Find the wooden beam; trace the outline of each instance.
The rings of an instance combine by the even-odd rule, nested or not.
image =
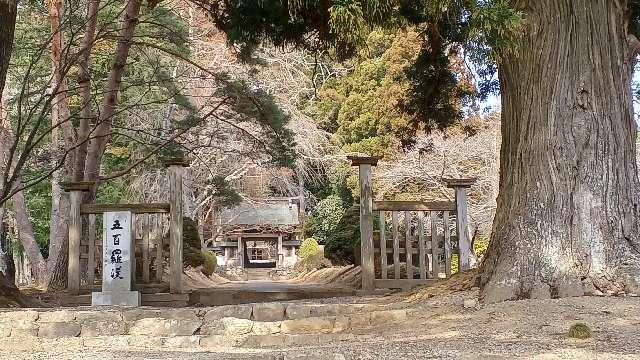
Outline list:
[[[411,254],[419,254],[419,249],[417,248],[412,248],[411,250]],[[386,251],[387,254],[393,254],[394,252],[395,251],[391,248],[387,248]],[[406,253],[406,249],[404,248],[400,248],[398,251],[399,254],[404,254]],[[382,252],[380,248],[375,248],[374,251],[375,254],[381,254]]]
[[[231,232],[226,235],[231,236],[240,236],[243,238],[276,238],[282,234],[284,233],[277,234],[273,233],[249,233],[235,232]]]
[[[191,160],[190,159],[186,157],[182,157],[178,156],[179,157],[166,157],[161,159],[161,161],[165,167],[177,166],[182,167],[189,167],[191,162]]]
[[[455,211],[456,207],[455,202],[441,201],[429,201],[431,202],[423,201],[373,201],[373,211]]]
[[[61,182],[60,185],[62,189],[68,192],[69,191],[82,191],[87,192],[92,191],[97,182],[93,181],[80,181],[78,182]]]
[[[409,289],[416,286],[429,284],[433,284],[437,279],[375,279],[374,284],[375,288],[400,289]]]
[[[369,165],[376,166],[381,157],[369,156],[347,156],[347,159],[351,161],[352,162],[352,166]]]
[[[170,212],[171,205],[168,203],[152,203],[148,204],[140,203],[134,204],[82,204],[80,210],[82,214],[98,214],[115,211],[129,211],[135,214],[167,213]]]
[[[459,187],[468,188],[472,186],[477,180],[477,178],[442,178],[442,180],[446,185],[447,187],[451,188],[455,188]]]

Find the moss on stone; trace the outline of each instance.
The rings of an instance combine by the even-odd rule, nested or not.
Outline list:
[[[568,333],[568,337],[572,338],[581,339],[587,339],[592,337],[592,332],[590,328],[587,324],[579,322],[572,325],[569,329]]]

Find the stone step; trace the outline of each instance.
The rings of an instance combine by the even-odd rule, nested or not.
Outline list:
[[[186,307],[189,302],[189,294],[152,293],[141,293],[141,300],[142,306],[171,307]],[[61,305],[65,307],[86,306],[91,306],[91,293],[88,294],[72,295],[64,297],[63,303]]]
[[[269,274],[274,269],[270,268],[246,268],[245,271],[246,271],[246,275],[247,281],[252,281],[269,280],[270,278]]]
[[[422,314],[417,310],[380,305],[366,304],[261,303],[254,304],[222,306],[211,308],[185,308],[181,309],[165,308],[133,308],[38,310],[0,311],[0,345],[12,349],[31,345],[35,351],[39,346],[54,343],[76,346],[118,348],[122,347],[175,348],[187,348],[210,349],[220,347],[275,347],[301,344],[345,340],[355,331],[371,327],[403,323]]]

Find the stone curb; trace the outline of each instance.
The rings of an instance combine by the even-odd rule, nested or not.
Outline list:
[[[345,331],[402,322],[407,319],[407,309],[390,309],[384,306],[361,304],[331,304],[325,305],[267,303],[263,304],[235,305],[197,309],[150,309],[146,308],[122,309],[33,311],[0,311],[0,348],[22,350],[37,350],[50,343],[59,343],[71,347],[126,348],[131,347],[154,348],[199,348],[210,349],[224,347],[271,347],[294,346],[319,341],[342,341],[350,337]]]

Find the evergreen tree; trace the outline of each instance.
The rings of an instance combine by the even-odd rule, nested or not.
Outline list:
[[[479,65],[481,75],[490,76],[498,63],[502,111],[501,174],[497,209],[491,241],[482,270],[482,296],[485,301],[580,295],[595,291],[640,292],[640,185],[635,158],[636,125],[632,116],[631,76],[635,59],[640,48],[637,38],[639,4],[633,1],[553,0],[494,0],[484,1],[428,0],[327,1],[317,0],[220,0],[209,3],[214,21],[229,34],[229,40],[250,50],[258,41],[269,40],[277,45],[288,44],[329,49],[339,58],[353,56],[368,29],[377,26],[401,26],[410,23],[420,27],[425,44],[409,76],[413,83],[413,96],[407,107],[409,113],[422,115],[412,125],[417,129],[432,121],[442,127],[456,119],[448,98],[461,95],[451,89],[458,81],[450,72],[446,50],[459,43]],[[483,90],[493,90],[497,84],[488,78],[479,87]]]

